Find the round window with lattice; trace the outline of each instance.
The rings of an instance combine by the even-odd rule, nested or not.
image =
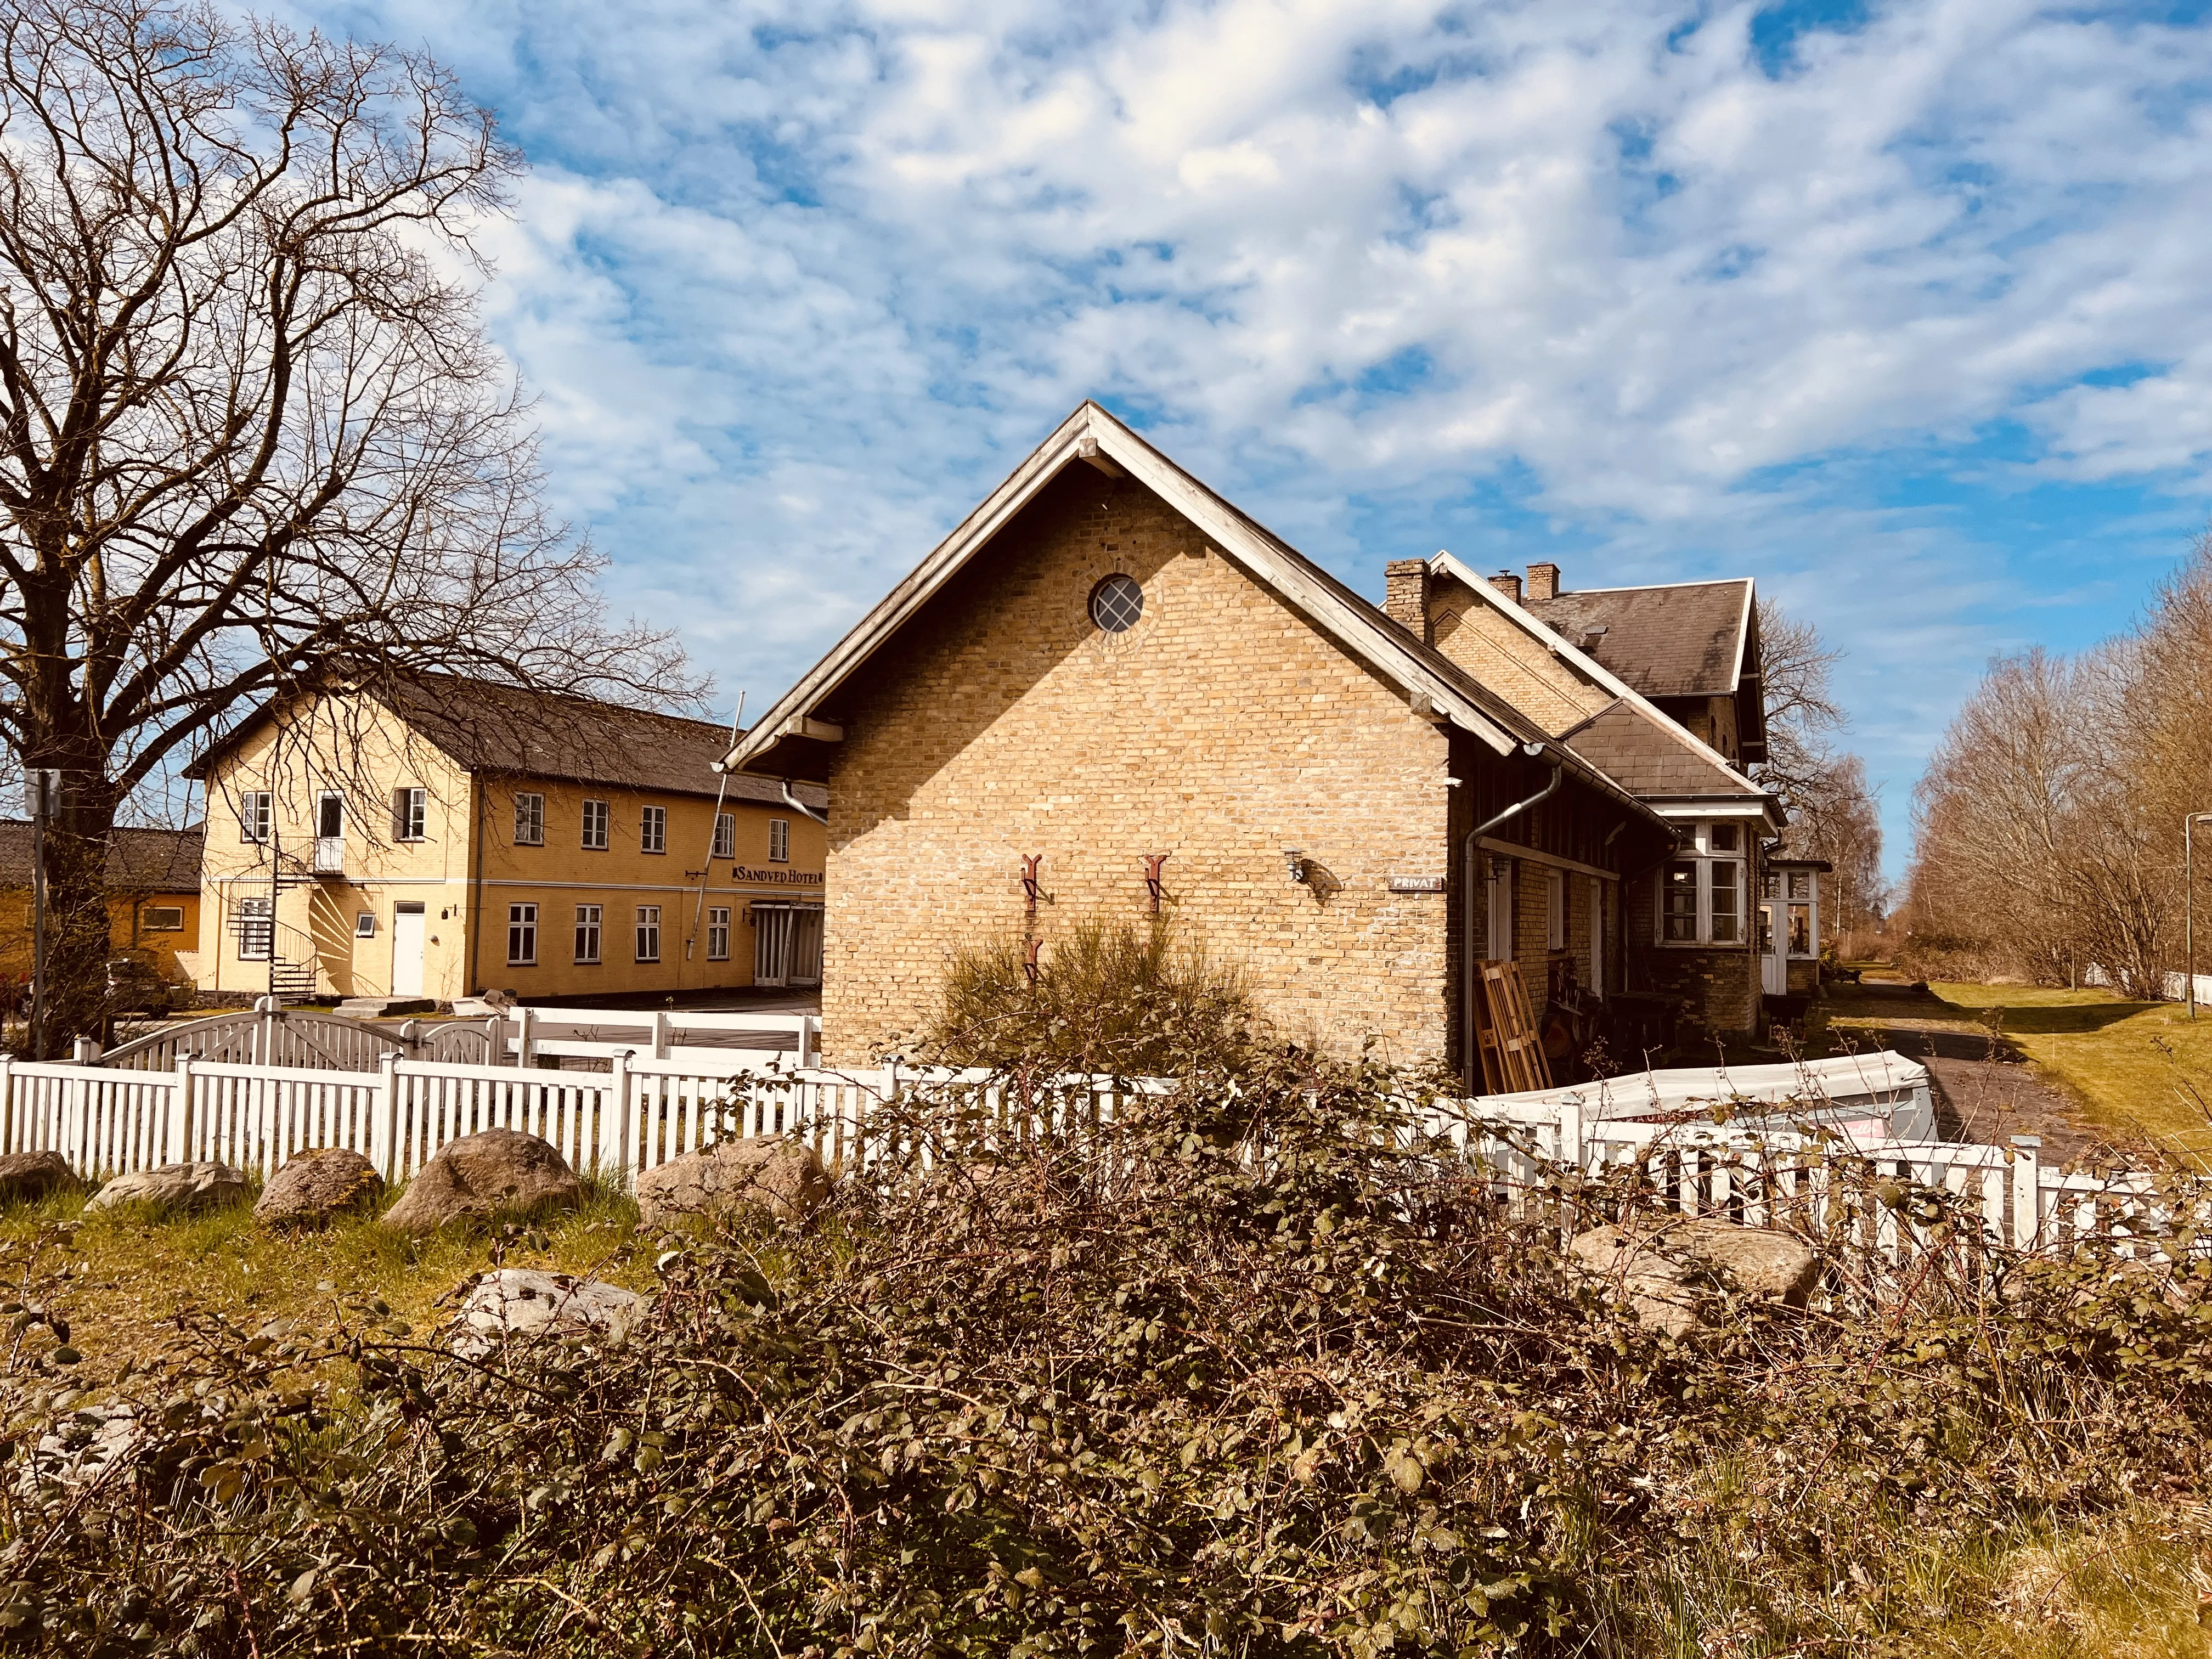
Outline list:
[[[1096,626],[1108,634],[1122,634],[1133,628],[1141,617],[1144,607],[1144,593],[1139,583],[1126,574],[1115,574],[1103,578],[1093,589],[1089,602],[1089,613]]]

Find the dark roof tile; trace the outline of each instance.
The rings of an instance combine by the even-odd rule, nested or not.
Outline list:
[[[1589,654],[1644,697],[1734,695],[1748,623],[1750,580],[1733,580],[1563,592],[1550,600],[1524,600],[1524,609],[1572,644],[1581,646],[1592,629],[1601,626],[1607,630]]]
[[[111,833],[107,860],[107,886],[116,891],[194,892],[200,885],[204,831],[202,825],[183,830],[118,827]],[[32,881],[33,827],[26,821],[0,821],[0,887],[27,888]]]
[[[1690,740],[1669,729],[1670,723],[1622,698],[1561,738],[1567,747],[1630,792],[1642,798],[1735,796],[1757,799],[1762,793],[1755,784],[1699,750]]]

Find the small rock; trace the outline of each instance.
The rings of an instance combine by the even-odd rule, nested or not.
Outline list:
[[[480,1276],[463,1303],[454,1322],[459,1329],[452,1350],[464,1358],[479,1358],[511,1337],[560,1339],[573,1336],[619,1342],[626,1338],[644,1310],[638,1294],[611,1284],[532,1269],[503,1268]]]
[[[70,1413],[52,1431],[40,1437],[15,1483],[18,1495],[33,1495],[41,1481],[54,1481],[71,1491],[90,1485],[112,1470],[127,1466],[139,1450],[145,1437],[134,1413],[127,1405]]]
[[[270,1227],[313,1225],[376,1199],[385,1184],[373,1163],[362,1154],[345,1149],[326,1148],[305,1151],[294,1155],[267,1183],[252,1212],[256,1223]]]
[[[724,1141],[673,1159],[636,1177],[635,1192],[642,1228],[660,1228],[681,1215],[720,1215],[738,1208],[758,1208],[783,1221],[803,1222],[826,1198],[831,1182],[817,1152],[802,1143],[783,1136],[764,1136]]]
[[[165,1214],[232,1202],[246,1196],[246,1177],[240,1171],[216,1162],[206,1161],[168,1165],[119,1176],[105,1183],[86,1205],[86,1213],[128,1204],[147,1204]]]
[[[541,1206],[574,1208],[581,1200],[582,1184],[558,1152],[542,1138],[512,1130],[495,1128],[448,1142],[421,1169],[383,1218],[386,1224],[416,1235],[432,1234],[450,1223],[485,1219],[504,1212],[526,1212]]]
[[[0,1203],[40,1199],[56,1188],[71,1183],[76,1176],[61,1154],[50,1151],[17,1152],[0,1155]]]
[[[1589,1275],[1620,1290],[1640,1323],[1678,1336],[1703,1326],[1698,1306],[1711,1277],[1720,1276],[1750,1294],[1802,1308],[1819,1278],[1820,1259],[1812,1250],[1787,1234],[1700,1217],[1632,1233],[1615,1225],[1606,1224],[1577,1235],[1569,1245],[1570,1256]]]

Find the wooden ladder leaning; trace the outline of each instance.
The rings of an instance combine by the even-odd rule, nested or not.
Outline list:
[[[1485,960],[1479,964],[1480,994],[1477,1003],[1477,1037],[1486,1091],[1492,1093],[1510,1093],[1550,1088],[1553,1081],[1519,963],[1512,960]]]

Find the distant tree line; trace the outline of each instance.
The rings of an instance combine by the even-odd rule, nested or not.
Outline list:
[[[2212,531],[2199,536],[2186,562],[2161,585],[2137,626],[2075,657],[2035,650],[1994,661],[1947,732],[1915,793],[1915,855],[1908,885],[1909,952],[1930,972],[2015,975],[2045,983],[2076,983],[2093,966],[2127,995],[2154,998],[2183,961],[2185,815],[2212,810]]]

